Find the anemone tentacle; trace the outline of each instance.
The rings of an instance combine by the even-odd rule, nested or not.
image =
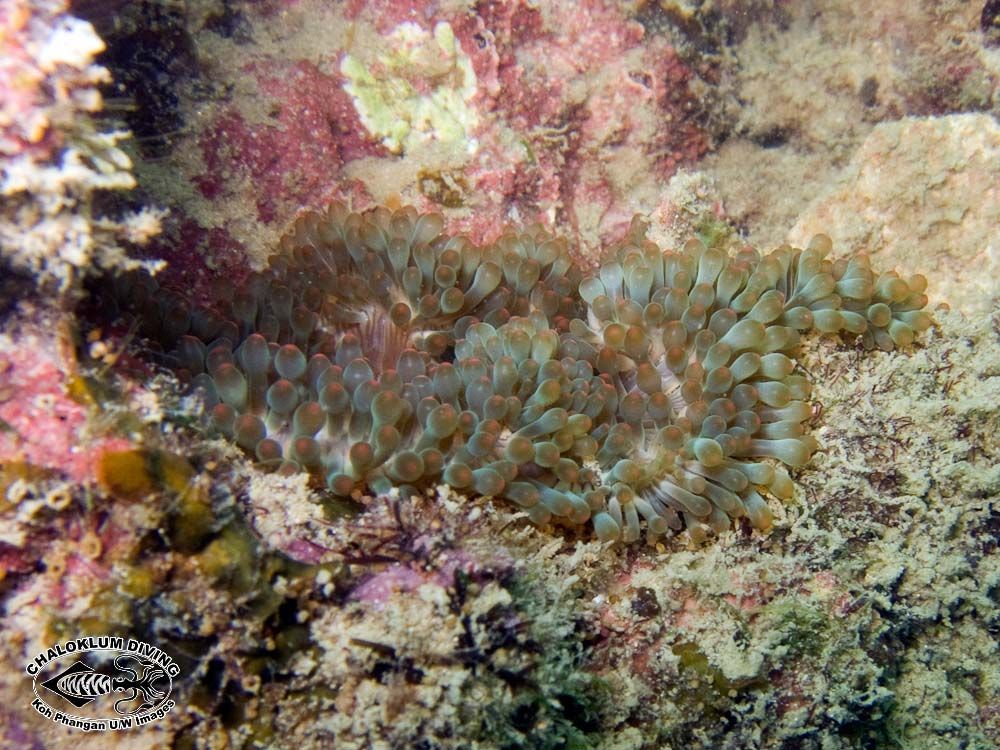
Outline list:
[[[278,252],[238,290],[222,288],[212,308],[195,308],[145,275],[131,275],[119,281],[119,294],[206,397],[210,424],[269,468],[317,473],[334,493],[413,491],[441,482],[482,496],[505,498],[537,523],[590,524],[600,540],[652,539],[685,528],[695,541],[729,529],[736,518],[766,530],[773,520],[763,493],[787,500],[794,488],[786,469],[806,466],[819,445],[808,433],[811,386],[794,359],[802,334],[811,331],[859,336],[866,349],[904,347],[929,326],[925,278],[874,273],[865,254],[831,262],[829,238],[819,234],[804,250],[783,245],[766,256],[747,246],[732,254],[691,239],[680,251],[662,250],[646,238],[646,225],[638,219],[593,275],[584,276],[569,254],[567,243],[537,225],[520,232],[510,229],[485,247],[445,233],[442,216],[380,207],[358,214],[337,202],[323,212],[303,214],[281,241]]]

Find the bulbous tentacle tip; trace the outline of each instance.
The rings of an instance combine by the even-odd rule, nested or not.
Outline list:
[[[569,258],[568,244],[539,227],[506,231],[491,245],[447,235],[443,215],[402,207],[354,213],[337,202],[321,212],[303,214],[280,243],[266,270],[251,275],[243,289],[223,288],[213,308],[198,308],[151,278],[133,274],[116,282],[116,301],[142,318],[147,329],[202,395],[209,426],[247,451],[266,471],[313,471],[338,495],[431,488],[440,481],[462,492],[506,500],[536,524],[590,525],[595,538],[608,543],[655,540],[685,528],[694,543],[728,531],[739,518],[764,531],[774,523],[766,497],[788,500],[796,488],[784,467],[807,467],[818,446],[809,434],[811,384],[796,361],[797,347],[808,332],[859,336],[863,346],[890,351],[908,347],[930,326],[924,276],[874,272],[866,255],[833,261],[830,237],[817,234],[803,251],[786,245],[768,254],[692,240],[679,251],[662,250],[647,239],[640,220],[595,272],[587,275]]]

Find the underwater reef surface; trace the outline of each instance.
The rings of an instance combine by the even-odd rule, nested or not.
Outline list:
[[[802,3],[320,2],[10,2],[0,5],[3,203],[0,305],[0,747],[345,748],[995,748],[1000,740],[1000,555],[998,551],[1000,335],[996,280],[997,51],[990,3],[871,3],[864,14],[841,0]],[[619,347],[605,378],[638,385],[640,370],[599,299],[611,276],[644,246],[633,213],[649,216],[644,239],[670,249],[694,279],[722,247],[757,270],[789,260],[782,293],[796,292],[791,250],[754,255],[741,247],[801,246],[810,264],[817,232],[833,238],[817,278],[863,263],[925,276],[935,323],[900,350],[864,349],[852,335],[801,335],[791,377],[808,377],[807,466],[788,466],[789,497],[768,499],[769,529],[729,520],[701,544],[691,527],[627,545],[573,522],[532,524],[531,508],[568,507],[550,495],[527,508],[423,477],[407,482],[417,462],[367,467],[344,497],[327,484],[327,472],[289,472],[311,449],[263,411],[263,463],[224,434],[242,391],[227,365],[248,380],[243,422],[259,418],[238,339],[286,307],[270,283],[304,292],[330,279],[297,273],[305,248],[340,253],[337,241],[306,242],[320,227],[372,224],[394,237],[386,204],[415,206],[402,223],[414,229],[426,213],[444,243],[466,233],[472,254],[502,242],[521,259],[500,270],[510,309],[484,295],[481,322],[521,348],[512,321],[536,304],[561,341]],[[65,728],[36,714],[25,661],[58,640],[109,632],[159,645],[179,662],[174,708],[161,722],[114,736]],[[475,291],[476,276],[435,257],[433,296],[400,277],[413,338],[380,343],[378,373],[417,368],[408,385],[461,358],[420,316]],[[223,330],[176,348],[178,328],[249,303],[256,305],[231,338],[234,349],[208,359]],[[527,293],[541,251],[558,234],[556,258],[571,258],[565,278],[537,273],[552,295]],[[632,536],[626,510],[618,523],[608,494],[590,513],[610,536]],[[112,301],[155,288],[142,329]],[[207,428],[194,381],[219,397],[217,433]],[[158,271],[154,288],[121,271],[139,261]],[[362,273],[351,307],[369,299],[379,275]],[[299,349],[291,315],[277,326],[278,344]],[[478,472],[482,456],[459,456],[455,428],[448,458]],[[633,469],[615,464],[579,466],[601,478]],[[632,402],[598,416],[627,426]],[[348,277],[375,266],[340,255]],[[530,457],[547,483],[569,465],[544,466]],[[688,435],[732,448],[726,432],[702,435]],[[497,353],[488,334],[473,359]],[[330,222],[331,199],[352,207]],[[280,367],[298,368],[301,359],[287,349]],[[473,411],[464,382],[455,402]]]

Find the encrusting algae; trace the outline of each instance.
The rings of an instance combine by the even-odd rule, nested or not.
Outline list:
[[[337,202],[321,213],[307,213],[297,220],[264,271],[253,273],[240,289],[224,288],[211,308],[197,308],[140,272],[120,277],[118,292],[205,397],[211,425],[271,469],[319,474],[333,493],[412,491],[443,482],[458,490],[511,501],[536,523],[591,524],[599,540],[635,542],[644,528],[650,541],[685,527],[695,541],[730,528],[734,519],[746,518],[754,528],[767,529],[772,519],[763,493],[787,500],[794,488],[785,467],[803,467],[818,447],[805,428],[812,415],[809,380],[793,358],[803,332],[856,334],[866,348],[902,348],[929,325],[925,277],[872,272],[866,255],[831,262],[829,238],[818,234],[804,251],[784,245],[766,256],[747,246],[732,254],[692,239],[679,251],[663,250],[645,238],[646,226],[639,219],[592,276],[571,260],[566,242],[536,225],[518,233],[510,229],[485,247],[443,232],[443,216],[380,207],[358,214]]]

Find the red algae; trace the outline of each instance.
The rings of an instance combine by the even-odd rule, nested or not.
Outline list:
[[[257,46],[222,44],[206,30],[198,36],[219,59],[213,67],[214,84],[234,90],[226,101],[202,103],[186,141],[200,157],[176,159],[176,166],[196,191],[197,201],[176,206],[180,216],[194,218],[204,230],[219,230],[262,261],[267,237],[275,238],[303,207],[317,209],[333,199],[352,199],[359,210],[397,195],[421,209],[443,208],[452,230],[468,233],[475,242],[492,241],[510,220],[557,225],[588,253],[624,228],[623,218],[636,212],[638,194],[649,211],[656,205],[656,184],[705,154],[712,139],[699,125],[692,86],[697,75],[661,35],[650,35],[617,4],[597,1],[537,6],[519,2],[479,4],[467,12],[420,0],[405,3],[353,3],[323,10],[301,3],[260,13],[244,8],[248,32],[261,42]],[[419,40],[443,28],[454,36],[456,66],[467,65],[475,83],[471,91],[459,91],[429,63],[438,53]],[[393,109],[392,120],[411,122],[411,135],[387,148],[384,135],[369,130],[377,101]],[[464,130],[451,134],[435,129],[433,109],[447,96],[462,99]],[[445,205],[419,189],[418,172],[446,175],[463,185]],[[347,58],[376,75],[386,88],[365,88],[343,73]],[[356,185],[345,195],[337,185]],[[319,28],[336,30],[320,38]]]
[[[0,418],[6,426],[0,433],[0,462],[23,462],[52,470],[75,482],[90,482],[96,478],[96,467],[102,451],[130,447],[130,441],[117,437],[89,438],[89,426],[92,405],[72,397],[68,392],[70,385],[66,361],[58,355],[59,347],[55,336],[46,336],[40,330],[26,336],[0,334]]]
[[[207,172],[196,180],[204,198],[212,201],[251,190],[255,198],[258,221],[273,223],[287,204],[321,205],[339,195],[336,189],[344,163],[353,159],[386,153],[384,149],[363,137],[363,128],[349,97],[344,91],[342,76],[324,74],[310,61],[301,60],[288,64],[248,64],[242,74],[253,79],[272,103],[264,122],[251,122],[234,108],[222,113],[200,141]]]

